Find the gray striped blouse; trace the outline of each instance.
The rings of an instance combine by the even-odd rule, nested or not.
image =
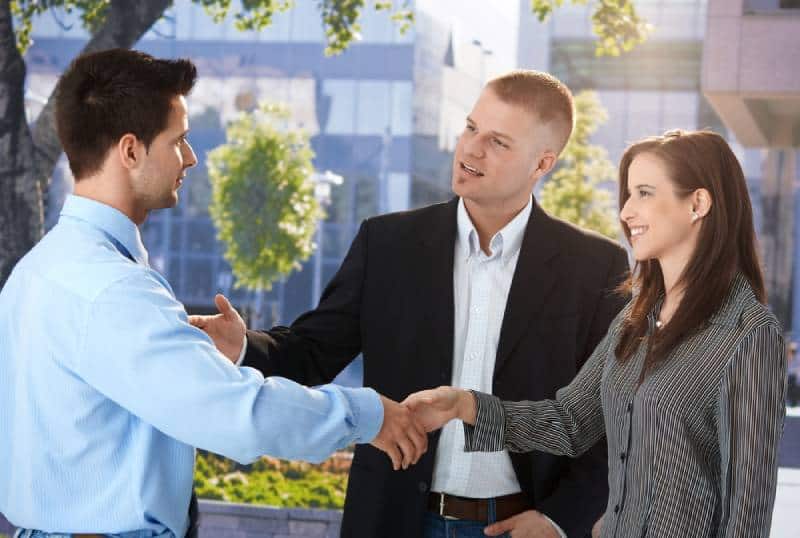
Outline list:
[[[467,451],[539,451],[576,457],[607,435],[609,459],[609,500],[602,529],[602,537],[768,537],[776,488],[777,451],[785,413],[786,359],[780,326],[769,310],[758,302],[746,280],[739,274],[725,302],[705,328],[677,345],[665,363],[653,370],[637,389],[644,358],[644,345],[623,365],[613,356],[626,307],[612,323],[607,334],[572,383],[558,391],[556,399],[536,402],[503,402],[493,396],[476,392],[478,411],[476,427],[465,426]],[[650,314],[651,332],[655,325],[655,313]]]

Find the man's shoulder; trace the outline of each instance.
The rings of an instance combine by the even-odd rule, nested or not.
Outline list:
[[[455,218],[455,213],[456,203],[454,199],[448,201],[429,205],[417,208],[380,215],[368,218],[366,221],[370,226],[383,227],[418,227],[444,219],[448,218],[451,214]]]
[[[419,241],[451,226],[455,228],[456,210],[456,203],[454,199],[447,202],[444,202],[404,211],[389,213],[368,218],[362,223],[362,231],[368,235],[370,244],[374,246],[378,245],[389,246],[396,248],[406,242],[415,244]]]
[[[148,269],[131,261],[122,255],[109,243],[101,238],[85,237],[66,237],[59,229],[54,229],[43,238],[21,261],[18,268],[21,276],[35,282],[39,285],[52,289],[54,293],[67,293],[86,302],[92,302],[99,296],[123,282],[135,280],[145,281],[150,280]]]
[[[603,258],[626,255],[625,249],[616,241],[594,231],[582,228],[559,218],[545,214],[552,232],[558,239],[561,251],[583,257],[587,256]]]

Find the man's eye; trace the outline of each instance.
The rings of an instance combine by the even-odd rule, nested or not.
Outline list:
[[[501,140],[497,138],[493,138],[493,142],[497,145],[504,148],[508,148],[509,146]]]

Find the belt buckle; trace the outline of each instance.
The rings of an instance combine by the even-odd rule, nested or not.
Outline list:
[[[445,505],[445,493],[439,492],[438,494],[440,498],[439,501],[439,510],[438,514],[445,519],[450,520],[458,520],[458,518],[453,516],[445,515],[444,511]]]

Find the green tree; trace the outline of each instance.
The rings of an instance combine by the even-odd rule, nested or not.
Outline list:
[[[219,237],[226,246],[224,256],[232,268],[238,286],[268,290],[274,281],[296,268],[312,254],[315,224],[323,214],[314,195],[314,185],[311,179],[313,154],[306,135],[302,132],[289,130],[286,125],[289,111],[275,106],[262,106],[258,111],[243,114],[227,127],[227,142],[210,152],[208,159],[209,176],[212,187],[212,199],[209,209]]]
[[[551,214],[585,228],[595,231],[613,239],[619,236],[619,227],[611,192],[607,187],[615,181],[616,169],[609,159],[605,149],[590,143],[591,136],[607,118],[607,113],[600,103],[595,93],[590,91],[582,91],[575,96],[575,127],[572,135],[560,158],[560,163],[557,169],[545,183],[538,198],[543,208]]]
[[[0,137],[0,286],[4,283],[14,265],[41,237],[44,231],[44,198],[54,168],[62,150],[55,132],[54,111],[55,96],[59,90],[58,84],[39,115],[30,126],[25,117],[24,94],[26,68],[22,53],[29,43],[34,17],[52,9],[79,13],[83,24],[93,35],[80,53],[92,52],[117,47],[128,48],[135,44],[172,4],[172,0],[0,0]],[[597,0],[594,9],[594,30],[599,37],[598,52],[612,54],[630,48],[644,38],[645,26],[637,16],[630,0]],[[368,0],[317,0],[318,7],[327,38],[327,54],[334,54],[342,51],[359,36],[361,14]],[[241,11],[232,13],[232,0],[192,0],[206,9],[217,22],[232,14],[238,29],[262,29],[270,24],[274,15],[293,6],[294,0],[240,0]],[[369,4],[375,10],[393,10],[392,17],[404,30],[414,21],[409,0],[370,0]],[[542,20],[564,0],[531,0],[531,8]],[[587,0],[570,0],[579,4]]]
[[[617,56],[624,52],[631,50],[634,46],[645,41],[652,27],[639,17],[633,4],[633,0],[598,0],[595,4],[595,9],[592,15],[593,31],[598,38],[596,46],[596,55],[608,55]],[[531,9],[538,17],[540,21],[545,21],[554,9],[563,5],[564,0],[531,0]],[[589,0],[570,0],[572,4],[586,5]]]

